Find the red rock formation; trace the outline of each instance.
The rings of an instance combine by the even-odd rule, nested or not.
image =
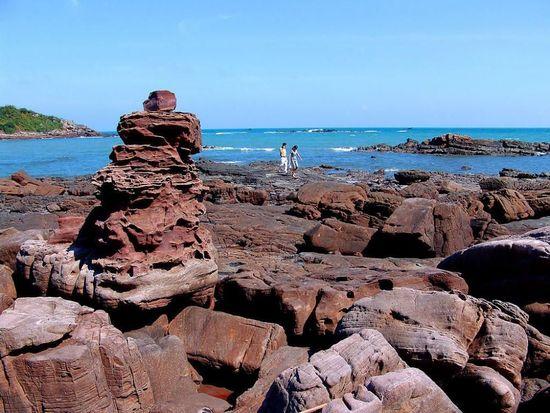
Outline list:
[[[18,298],[13,307],[0,314],[0,357],[3,367],[0,373],[0,389],[1,411],[6,413],[27,412],[148,412],[153,404],[153,396],[149,379],[140,354],[134,340],[125,338],[122,333],[111,325],[108,314],[103,311],[92,309],[64,299],[48,297]]]
[[[176,106],[177,102],[175,94],[167,90],[158,90],[150,93],[148,99],[143,102],[143,107],[145,111],[165,111],[170,112],[174,110]]]
[[[68,249],[66,244],[48,245],[38,242],[24,244],[18,256],[20,276],[31,283],[38,292],[84,298],[107,309],[137,308],[143,310],[161,308],[180,298],[198,305],[208,305],[217,279],[217,267],[214,261],[216,253],[208,233],[198,221],[205,212],[202,202],[206,189],[202,184],[190,155],[201,150],[201,134],[199,120],[191,113],[147,112],[135,112],[121,117],[117,130],[125,144],[114,147],[110,157],[112,163],[98,172],[92,180],[99,190],[100,205],[91,212],[81,230],[78,238]]]

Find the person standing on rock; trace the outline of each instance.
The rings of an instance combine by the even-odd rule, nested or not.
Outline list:
[[[280,160],[281,158],[280,169],[281,169],[283,173],[287,174],[288,172],[288,161],[286,149],[286,143],[283,143],[280,149]]]
[[[294,145],[291,150],[290,155],[290,165],[292,176],[292,177],[296,178],[296,174],[298,167],[298,159],[302,160],[302,158],[298,151],[298,146]]]

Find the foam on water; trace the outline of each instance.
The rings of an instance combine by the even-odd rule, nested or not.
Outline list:
[[[279,161],[278,150],[282,142],[287,142],[288,148],[298,144],[302,159],[299,166],[311,166],[326,164],[345,169],[361,169],[371,171],[383,169],[389,172],[410,168],[458,173],[476,173],[497,174],[503,168],[513,168],[531,172],[550,172],[550,156],[515,157],[507,156],[446,156],[353,151],[357,147],[385,143],[393,145],[403,142],[408,138],[420,141],[451,132],[486,139],[501,139],[506,138],[523,141],[537,141],[550,142],[550,129],[446,128],[381,128],[377,127],[357,128],[300,127],[298,128],[228,129],[203,130],[204,151],[194,157],[220,162],[242,164],[258,161]],[[18,170],[23,169],[33,176],[72,176],[94,173],[109,163],[108,156],[114,146],[122,143],[115,132],[108,132],[102,137],[61,138],[18,140],[0,140],[0,177],[5,177]],[[465,167],[472,168],[465,172]]]

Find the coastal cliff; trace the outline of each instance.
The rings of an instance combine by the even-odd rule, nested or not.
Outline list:
[[[11,105],[0,107],[0,139],[29,139],[57,137],[101,136],[100,133],[84,125],[75,123],[71,121],[52,116],[45,115],[23,108],[17,108]]]

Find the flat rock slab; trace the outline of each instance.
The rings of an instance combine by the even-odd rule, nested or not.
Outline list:
[[[190,360],[199,364],[208,369],[222,370],[233,374],[252,375],[257,373],[265,357],[282,346],[286,344],[286,336],[282,327],[276,324],[263,322],[197,307],[187,307],[172,320],[169,327],[169,333],[180,337]]]

